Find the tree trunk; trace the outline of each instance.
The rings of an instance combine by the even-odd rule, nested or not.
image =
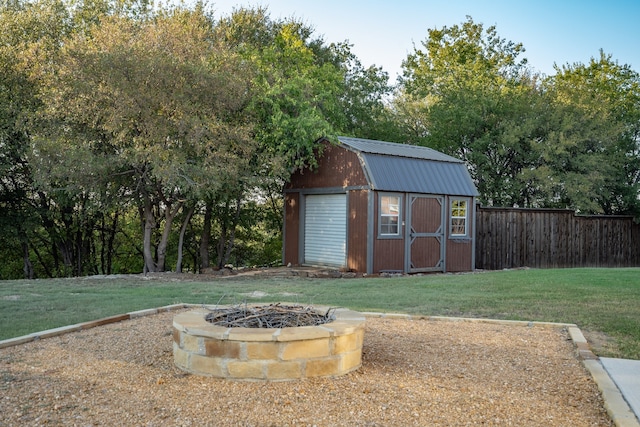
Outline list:
[[[109,235],[107,247],[107,253],[105,271],[106,269],[106,274],[112,274],[112,269],[114,250],[114,245],[115,239],[117,232],[118,223],[119,211],[116,209],[113,215],[113,219],[112,221],[111,228],[109,231]]]
[[[178,246],[178,253],[176,265],[176,273],[182,273],[183,246],[185,232],[192,216],[195,210],[195,205],[193,205],[186,214],[186,216],[183,222],[180,232]]]
[[[80,275],[76,268],[74,252],[75,241],[73,215],[73,207],[65,205],[61,206],[60,213],[61,220],[64,226],[59,234],[63,237],[58,240],[58,249],[60,252],[64,265],[64,275],[67,277]]]
[[[34,269],[29,257],[29,246],[26,240],[23,240],[21,243],[23,254],[23,263],[24,279],[35,279],[35,274]]]
[[[278,230],[283,231],[283,214],[282,210],[278,205],[276,201],[277,198],[281,197],[282,193],[281,185],[276,184],[267,185],[269,205],[272,211],[273,216],[276,220],[278,226]],[[281,187],[276,189],[275,187]]]
[[[156,272],[157,268],[155,264],[151,248],[151,239],[153,230],[155,227],[155,221],[152,210],[151,202],[147,196],[145,196],[143,212],[144,227],[143,234],[143,246],[144,268],[144,273],[152,272]]]
[[[101,215],[100,222],[100,270],[101,274],[111,274],[107,273],[106,264],[107,245],[106,244],[106,235],[107,231],[106,226],[106,216],[104,213]]]
[[[235,211],[232,221],[225,220],[221,227],[221,232],[220,239],[218,243],[218,267],[222,268],[227,264],[234,246],[235,240],[235,234],[241,211],[241,198],[237,197],[236,202]],[[225,207],[227,211],[229,209],[228,202]]]
[[[208,201],[206,204],[202,234],[200,244],[200,257],[201,269],[210,267],[210,262],[209,249],[211,233],[212,207],[212,202]]]
[[[165,209],[165,219],[163,232],[158,246],[157,253],[157,271],[161,272],[165,272],[166,260],[166,256],[168,244],[168,240],[171,233],[172,225],[173,221],[180,209],[183,204],[182,202],[178,202],[174,208],[168,203]]]

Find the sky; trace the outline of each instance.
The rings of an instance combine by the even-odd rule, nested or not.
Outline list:
[[[235,7],[267,6],[272,19],[294,17],[315,28],[315,37],[322,36],[326,43],[348,41],[352,46],[352,51],[365,67],[373,65],[380,66],[389,74],[392,82],[400,74],[402,61],[428,38],[428,30],[462,24],[469,15],[474,22],[483,24],[485,28],[495,25],[499,37],[517,43],[522,43],[526,51],[523,55],[534,70],[549,75],[555,74],[554,66],[578,63],[588,64],[591,58],[598,58],[601,49],[621,65],[626,64],[640,73],[640,0],[446,0],[396,0],[392,1],[366,0],[212,0],[216,18],[229,15]]]

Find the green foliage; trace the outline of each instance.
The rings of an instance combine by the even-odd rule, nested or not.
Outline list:
[[[404,76],[393,98],[387,74],[379,67],[364,68],[347,42],[326,43],[310,26],[295,19],[272,19],[265,8],[239,8],[227,17],[216,19],[204,3],[152,7],[147,0],[79,0],[65,3],[58,0],[8,1],[0,3],[0,242],[3,246],[1,277],[38,277],[163,270],[179,263],[194,271],[203,266],[274,264],[280,257],[282,218],[282,187],[293,169],[316,166],[318,139],[339,134],[427,145],[467,160],[485,204],[531,207],[571,207],[583,212],[640,214],[638,195],[640,180],[640,96],[637,73],[603,54],[589,64],[558,67],[556,76],[545,79],[527,69],[523,46],[500,38],[494,26],[486,29],[469,18],[460,25],[430,30],[424,43],[404,61]]]
[[[638,196],[639,188],[640,159],[638,148],[638,138],[640,126],[640,76],[628,67],[617,64],[610,57],[601,52],[599,59],[592,59],[588,65],[578,64],[557,68],[557,73],[545,83],[554,109],[553,114],[548,117],[550,130],[544,139],[534,146],[543,160],[542,167],[531,173],[549,202],[550,206],[570,207],[586,213],[619,214],[639,214],[640,210]]]
[[[524,46],[499,38],[495,26],[487,29],[469,19],[460,25],[430,30],[428,39],[403,63],[404,73],[400,90],[394,102],[397,120],[403,123],[407,140],[438,149],[467,161],[480,193],[481,203],[498,206],[573,208],[583,213],[639,214],[638,188],[638,142],[640,119],[640,96],[638,74],[626,66],[620,66],[601,52],[599,60],[592,59],[588,66],[577,64],[556,69],[557,75],[545,79],[526,68],[527,59],[519,59],[524,52]]]
[[[265,9],[240,9],[217,24],[216,31],[220,40],[252,64],[256,73],[253,82],[255,91],[251,105],[254,122],[254,135],[260,146],[266,168],[273,177],[287,178],[291,167],[302,167],[315,162],[314,142],[323,135],[333,134],[333,129],[324,112],[333,108],[342,76],[334,64],[323,59],[327,53],[320,40],[312,40],[310,28],[294,20],[273,21]]]
[[[537,135],[538,124],[527,118],[533,116],[539,94],[535,79],[525,67],[527,61],[517,59],[524,51],[523,46],[500,38],[494,26],[487,29],[468,18],[462,25],[430,30],[428,39],[403,64],[402,95],[398,97],[398,110],[411,129],[408,133],[414,141],[459,157],[468,162],[484,202],[499,205],[525,204],[525,187],[519,175],[530,162],[529,145]]]

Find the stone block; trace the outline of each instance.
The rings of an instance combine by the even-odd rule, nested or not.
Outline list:
[[[180,347],[186,351],[195,354],[205,354],[204,347],[203,338],[201,337],[185,334],[187,333],[181,333]]]
[[[230,328],[228,335],[228,340],[239,341],[243,341],[247,342],[252,341],[274,341],[275,339],[274,335],[278,331],[277,329],[257,328]]]
[[[255,360],[277,360],[279,355],[280,345],[276,342],[246,342],[246,355],[248,359]]]
[[[79,331],[83,328],[79,323],[75,325],[71,325],[42,331],[31,334],[34,338],[42,339],[63,335],[67,333]]]
[[[91,321],[80,323],[79,326],[83,329],[89,329],[94,327],[103,326],[108,324],[117,323],[125,320],[129,320],[130,318],[129,314],[123,314],[121,315],[117,315]]]
[[[265,375],[264,370],[265,370],[265,366],[264,362],[258,361],[230,361],[227,363],[227,367],[230,377],[241,379],[264,379]]]
[[[337,322],[331,323],[320,326],[320,327],[328,330],[331,336],[338,336],[352,334],[357,330],[363,328],[363,322],[339,321]]]
[[[340,372],[341,374],[349,372],[360,367],[362,363],[362,354],[361,350],[358,350],[347,353],[341,355],[341,361]]]
[[[284,347],[281,354],[282,360],[291,360],[305,358],[310,358],[325,357],[329,356],[330,352],[329,338],[328,338],[283,343]]]
[[[32,335],[25,335],[27,336],[22,336],[4,340],[0,341],[0,349],[20,345],[25,343],[34,341],[35,337]]]
[[[158,313],[158,309],[142,309],[144,310],[140,310],[128,313],[130,318],[133,319],[150,315],[153,315]]]
[[[205,312],[201,310],[195,310],[179,314],[174,317],[173,326],[182,331],[186,330],[186,328],[191,327],[202,326],[202,322],[204,321]]]
[[[196,327],[185,327],[185,331],[193,335],[197,335],[217,339],[227,339],[231,328],[226,328],[214,326],[209,324],[205,321],[202,322],[207,323],[207,325]]]
[[[218,377],[225,377],[226,373],[224,367],[225,363],[225,359],[219,358],[209,357],[198,355],[192,354],[190,360],[189,366],[187,370],[201,374],[213,376]]]
[[[224,340],[224,341],[217,340],[204,338],[205,355],[209,356],[218,357],[232,358],[237,359],[240,357],[241,349],[241,343]]]
[[[366,321],[366,318],[364,314],[344,308],[338,308],[334,313],[336,317],[339,321],[356,322],[360,323]]]
[[[205,317],[208,311],[204,309],[195,310],[178,314],[174,317],[173,324],[174,327],[181,331],[188,332],[192,335],[196,335],[220,339],[226,339],[228,335],[230,328],[227,328],[213,325],[205,320]]]
[[[340,358],[335,357],[333,358],[325,358],[309,360],[306,362],[305,373],[305,377],[315,377],[332,376],[336,375],[340,373]]]
[[[411,320],[411,315],[399,313],[388,313],[384,315],[384,318],[393,319],[407,320]]]
[[[177,328],[173,327],[173,332],[172,337],[173,335],[173,341],[179,345],[180,343],[180,332]]]
[[[266,362],[266,379],[271,380],[296,379],[302,378],[303,374],[303,363],[300,361],[290,361],[288,362]]]
[[[174,342],[173,345],[174,362],[176,366],[185,369],[189,369],[189,358],[190,354],[182,349],[180,348],[178,344]]]
[[[191,305],[182,303],[176,303],[178,304],[174,304],[161,307],[157,308],[159,314],[160,313],[172,311],[189,307]]]
[[[321,328],[313,326],[303,326],[305,327],[285,328],[281,329],[280,333],[276,337],[277,341],[291,341],[308,340],[312,340],[320,338],[327,338],[331,336],[331,332],[326,328]]]
[[[349,335],[338,336],[334,339],[333,354],[335,355],[353,351],[361,347],[358,331],[354,333]]]

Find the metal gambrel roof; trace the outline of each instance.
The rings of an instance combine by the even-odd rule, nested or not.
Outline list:
[[[339,142],[344,146],[359,155],[372,188],[376,190],[464,196],[478,196],[479,194],[463,161],[426,147],[347,137],[338,137]]]

